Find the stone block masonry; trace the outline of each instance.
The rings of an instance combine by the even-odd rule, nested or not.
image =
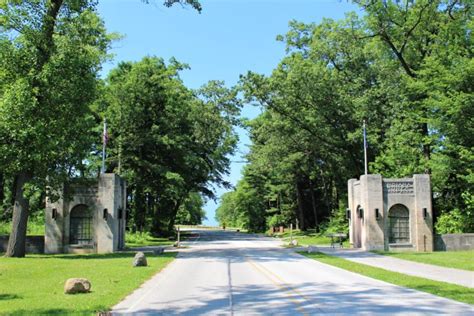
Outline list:
[[[385,179],[380,175],[362,175],[359,180],[351,178],[348,182],[348,208],[350,216],[350,242],[354,248],[361,248],[365,250],[425,251],[433,251],[433,222],[431,198],[431,185],[429,175],[415,175],[411,178],[393,179]]]

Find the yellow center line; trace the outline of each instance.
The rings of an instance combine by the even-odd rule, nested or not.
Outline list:
[[[298,295],[304,299],[304,300],[309,302],[310,300],[309,298],[305,296],[305,295],[295,288],[291,286],[280,277],[276,274],[267,268],[266,268],[262,265],[260,265],[262,269],[266,270],[268,273],[269,274],[273,276],[282,283],[286,285],[290,290]]]
[[[245,257],[248,263],[256,270],[263,274],[263,275],[275,285],[280,288],[284,290],[284,294],[296,305],[296,309],[303,315],[308,315],[303,308],[301,300],[308,302],[307,298],[297,291],[291,287],[287,285],[283,280],[274,273],[260,265],[256,264],[254,261],[247,257]],[[294,298],[295,295],[301,298],[298,300]]]

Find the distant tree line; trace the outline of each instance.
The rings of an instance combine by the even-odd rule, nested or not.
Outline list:
[[[361,0],[355,1],[363,11],[360,15],[353,13],[338,21],[327,19],[318,24],[306,24],[291,20],[288,33],[277,38],[286,43],[287,54],[269,76],[250,72],[241,77],[240,88],[245,100],[263,108],[264,112],[257,118],[246,123],[252,143],[243,176],[234,191],[224,194],[216,217],[220,223],[261,231],[272,226],[298,224],[301,229],[325,230],[329,226],[336,229],[348,229],[343,216],[347,201],[347,179],[359,177],[364,172],[362,122],[366,119],[368,126],[370,173],[379,173],[386,177],[409,177],[415,173],[431,173],[437,233],[474,232],[474,123],[473,5],[471,1],[454,0],[383,1]]]

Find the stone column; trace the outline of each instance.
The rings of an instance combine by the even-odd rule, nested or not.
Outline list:
[[[46,198],[45,217],[45,241],[44,253],[64,253],[64,232],[65,208],[66,206],[63,199],[64,192],[64,188],[62,185],[61,189],[54,193],[61,195],[58,201],[52,202],[49,197]],[[53,218],[53,212],[55,212],[57,217]]]
[[[358,205],[354,205],[354,183],[358,180],[354,179],[350,179],[349,181],[348,179],[348,209],[350,210],[349,229],[349,240],[351,245],[354,245],[354,241],[355,237],[354,238],[355,226],[354,228],[355,223],[356,207]]]
[[[363,217],[362,234],[362,248],[366,250],[384,250],[384,240],[383,217],[383,195],[382,176],[376,174],[374,175],[364,175],[360,177],[361,187],[361,193],[362,201],[361,205],[364,211]],[[379,215],[379,219],[376,218],[376,209],[378,209]]]
[[[111,253],[117,248],[114,248],[114,233],[116,230],[116,221],[115,212],[116,208],[115,204],[116,176],[115,174],[101,174],[99,178],[99,184],[98,199],[97,220],[95,224],[95,228],[97,247],[97,253]],[[107,218],[104,218],[104,209],[107,209]]]
[[[433,251],[433,224],[432,201],[430,178],[430,176],[426,174],[417,174],[413,176],[414,182],[415,211],[414,209],[415,217],[415,239],[413,240],[416,250],[421,252],[425,251],[429,252]],[[425,213],[424,209],[426,209],[426,219],[425,217]]]

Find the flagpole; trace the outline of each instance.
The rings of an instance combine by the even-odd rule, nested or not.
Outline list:
[[[107,125],[106,120],[104,117],[103,135],[103,139],[102,158],[102,162],[101,173],[104,174],[105,174],[105,164],[106,146],[106,141]]]
[[[364,151],[364,163],[365,175],[369,174],[368,173],[368,166],[367,149],[367,143],[366,126],[366,122],[364,119],[363,124],[363,133]]]

